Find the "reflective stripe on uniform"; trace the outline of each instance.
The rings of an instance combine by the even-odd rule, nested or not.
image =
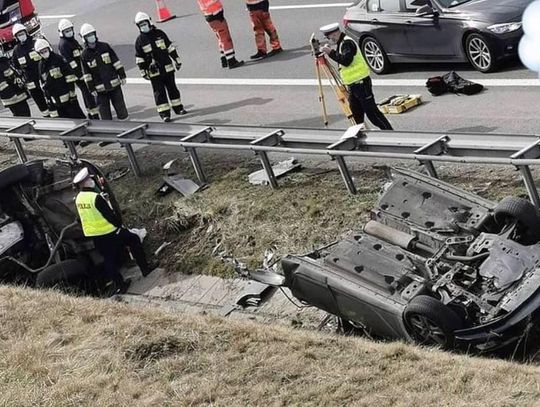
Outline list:
[[[61,70],[59,67],[55,67],[49,70],[49,74],[52,78],[57,79],[58,79],[64,76],[63,75]]]
[[[99,113],[99,108],[95,107],[97,108],[93,108],[87,109],[87,113],[90,115],[98,115]]]
[[[163,104],[157,105],[157,109],[158,113],[160,113],[165,112],[170,110],[170,106],[167,102],[166,104]]]
[[[59,116],[57,111],[53,110],[51,110],[50,113],[50,117],[53,118],[58,118]]]
[[[103,91],[105,90],[105,86],[102,84],[97,85],[95,87],[97,92],[98,91]]]
[[[67,75],[66,77],[66,81],[67,83],[71,83],[76,82],[78,78],[77,77],[76,75]]]
[[[22,66],[25,66],[26,64],[26,59],[25,57],[21,57],[17,59],[18,63]]]
[[[84,81],[87,83],[92,81],[92,76],[89,74],[84,74],[83,77]]]
[[[69,102],[70,98],[70,93],[67,93],[59,96],[60,103],[65,103]]]
[[[176,49],[174,46],[174,45],[171,44],[168,48],[168,52],[171,53],[177,50]]]
[[[142,48],[143,52],[147,53],[151,53],[152,51],[152,46],[149,44],[142,46]]]
[[[342,53],[341,48],[346,40],[352,41],[355,45],[356,49],[356,53],[350,65],[346,66],[340,65],[340,75],[345,85],[350,85],[360,81],[364,79],[370,75],[369,67],[366,62],[359,48],[353,38],[345,36],[340,46],[339,52]]]
[[[117,70],[121,69],[122,67],[123,69],[123,66],[121,62],[120,61],[116,61],[113,65],[113,67]]]
[[[214,15],[218,13],[224,9],[220,0],[197,0],[200,8],[204,15]]]
[[[175,107],[180,106],[182,104],[181,99],[171,99],[171,101],[170,101],[172,106]]]
[[[36,86],[35,82],[28,82],[26,83],[26,87],[29,91],[30,90],[36,89],[37,86]]]
[[[165,66],[165,71],[168,72],[174,72],[175,70],[174,66],[172,65],[174,64],[168,64],[166,65]]]
[[[2,91],[8,88],[9,86],[9,84],[5,81],[1,82],[0,83],[0,91]]]
[[[88,191],[82,191],[77,195],[76,202],[77,210],[81,221],[83,232],[86,237],[101,236],[109,234],[118,229],[103,217],[103,216],[95,206],[95,202],[98,195],[96,192]]]
[[[145,62],[145,59],[140,57],[136,57],[135,60],[136,64],[141,64]]]
[[[72,69],[76,69],[78,66],[77,62],[74,60],[72,60],[69,64]]]
[[[17,94],[10,98],[1,99],[2,102],[5,107],[10,106],[21,102],[27,99],[27,95],[24,93],[20,94]]]
[[[120,79],[116,78],[110,81],[111,86],[114,87],[115,87],[119,86],[121,82]]]
[[[8,77],[14,74],[14,71],[10,68],[9,68],[5,70],[3,74],[6,77]]]

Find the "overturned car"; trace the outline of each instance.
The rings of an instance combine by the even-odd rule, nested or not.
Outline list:
[[[362,330],[375,337],[402,338],[421,344],[452,348],[475,348],[482,351],[495,349],[514,342],[534,325],[540,306],[540,218],[534,206],[525,199],[510,197],[504,199],[498,204],[419,173],[392,168],[391,178],[363,231],[350,233],[343,239],[306,255],[288,255],[281,262],[283,277],[259,272],[252,277],[271,284],[287,286],[297,299],[340,317],[345,326]]]

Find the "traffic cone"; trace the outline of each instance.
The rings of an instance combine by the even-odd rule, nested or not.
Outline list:
[[[175,15],[172,15],[170,11],[166,5],[164,0],[156,0],[157,10],[157,16],[158,14],[157,21],[158,23],[162,23],[172,19],[176,17]]]

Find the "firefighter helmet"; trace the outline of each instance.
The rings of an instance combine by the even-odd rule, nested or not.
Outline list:
[[[73,29],[74,27],[73,23],[70,20],[66,19],[61,19],[58,24],[58,30],[61,37],[63,37],[63,32],[66,30],[71,29],[69,28]]]
[[[44,39],[40,38],[36,40],[34,46],[35,51],[39,53],[45,49],[52,49],[48,41]]]
[[[143,12],[138,12],[135,17],[135,24],[138,25],[143,22],[147,20],[150,24],[151,23],[151,19],[148,14],[147,14]]]
[[[26,28],[23,24],[17,23],[13,26],[12,33],[14,37],[21,32],[25,31],[26,33],[27,29]]]
[[[85,23],[81,26],[80,32],[80,36],[83,38],[87,36],[92,33],[96,34],[96,30],[91,24]]]

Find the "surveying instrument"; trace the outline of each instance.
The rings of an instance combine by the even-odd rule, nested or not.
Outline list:
[[[320,46],[320,42],[313,33],[310,39],[310,43],[313,57],[315,58],[316,74],[318,82],[319,100],[321,104],[323,121],[325,126],[328,126],[328,115],[322,80],[322,74],[324,73],[344,114],[353,125],[357,124],[354,119],[348,100],[349,100],[349,92],[346,86],[344,85],[340,75],[335,66],[332,65],[327,59],[325,54],[319,51]]]

